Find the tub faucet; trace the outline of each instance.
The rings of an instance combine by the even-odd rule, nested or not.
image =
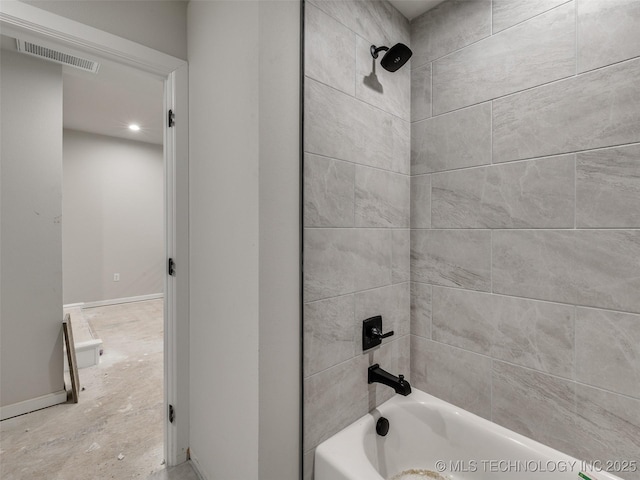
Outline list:
[[[380,367],[379,364],[374,364],[368,368],[368,383],[381,383],[394,389],[396,393],[406,396],[411,393],[411,387],[408,381],[404,380],[404,375],[400,375],[397,377],[391,374]]]

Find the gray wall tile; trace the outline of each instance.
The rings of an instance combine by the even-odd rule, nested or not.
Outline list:
[[[573,234],[567,231],[504,231],[493,232],[492,268],[494,292],[510,295],[570,303],[575,303],[576,297],[575,286],[572,282],[571,273],[574,267]]]
[[[427,338],[411,334],[410,337],[410,369],[411,373],[409,378],[412,388],[417,388],[426,391],[427,385],[427,366],[428,362],[427,357],[427,352],[430,341]]]
[[[334,89],[307,78],[305,85],[305,121],[304,125],[305,143],[305,151],[330,157],[407,174],[409,173],[410,151],[410,128],[409,123]]]
[[[576,335],[576,379],[580,382],[599,387],[612,391],[640,398],[640,315],[636,315],[593,309],[577,308]]]
[[[411,171],[413,175],[454,169],[487,164],[491,164],[491,103],[483,104],[411,124]]]
[[[411,121],[419,121],[431,117],[431,64],[429,63],[421,67],[411,70]]]
[[[491,35],[491,0],[449,0],[428,11],[411,22],[411,44],[413,51],[412,63],[413,69],[422,66],[429,62]]]
[[[391,258],[392,246],[392,230],[370,229],[356,229],[354,232],[356,253],[353,257],[353,270],[355,291],[363,290],[387,285],[391,284],[392,276]]]
[[[531,0],[493,0],[492,5],[493,19],[492,23],[493,27],[493,34],[522,22],[569,1],[567,0],[537,0],[532,2]]]
[[[456,289],[437,287],[433,286],[433,340],[459,347],[522,366],[572,379],[574,378],[574,307],[570,306]]]
[[[356,166],[355,175],[355,227],[409,227],[410,203],[410,181],[409,176],[361,166]]]
[[[577,20],[578,30],[578,71],[582,72],[632,58],[640,55],[640,30],[638,26],[640,22],[640,3],[635,0],[578,0],[578,16]]]
[[[411,326],[410,330],[411,334],[431,339],[432,321],[432,286],[427,284],[412,282],[410,288],[410,322]]]
[[[496,231],[493,238],[493,292],[504,294],[635,312],[640,312],[640,298],[637,294],[640,284],[640,266],[628,260],[640,256],[640,231],[630,230],[579,230],[575,231]]]
[[[411,223],[411,228],[431,228],[431,175],[411,176],[411,213],[410,217]]]
[[[411,379],[413,385],[467,409],[479,397],[479,406],[490,405],[493,385],[493,411],[482,414],[497,422],[582,460],[635,459],[640,448],[640,394],[640,295],[640,194],[640,57],[640,5],[634,0],[493,0],[488,3],[448,1],[412,23],[412,79],[411,174]],[[469,41],[457,29],[474,16],[456,19],[463,8],[481,10],[483,5],[493,9],[493,37],[486,34]],[[426,180],[419,181],[422,174],[431,174],[430,198],[426,201]],[[640,473],[612,472],[630,480],[640,480]],[[441,114],[446,110],[484,101],[477,105]],[[480,365],[493,368],[491,380]],[[454,39],[438,46],[438,40],[448,36]],[[424,80],[432,67],[432,85]]]
[[[492,342],[491,356],[508,362],[570,379],[574,379],[574,338],[575,320],[574,307],[572,306],[497,295],[493,295],[493,315],[491,319],[494,335]]]
[[[375,60],[370,53],[371,41],[358,36],[356,43],[356,97],[389,113],[408,121],[410,120],[411,97],[411,70],[407,65],[395,72],[389,72],[379,65],[384,52]],[[380,42],[374,44],[380,45]]]
[[[433,63],[433,115],[478,103],[502,96],[575,74],[575,5],[571,2],[506,31],[483,40],[471,46],[451,54]]]
[[[493,315],[493,304],[492,295],[465,290],[438,287],[434,286],[432,301],[433,314],[432,321],[432,336],[433,340],[475,352],[487,355],[491,354],[493,339],[495,337]]]
[[[574,155],[560,157],[434,174],[432,178],[432,227],[437,228],[570,228],[574,226],[575,197],[574,192],[575,178]]]
[[[576,289],[576,301],[578,305],[582,305],[640,313],[640,264],[637,260],[640,256],[640,230],[580,230],[574,232],[575,238],[574,250],[576,255],[576,263],[571,272],[572,279]]]
[[[410,281],[410,229],[397,230],[393,229],[392,232],[392,283],[398,283]]]
[[[354,225],[355,171],[355,166],[349,163],[305,153],[304,160],[304,225],[315,227],[341,227]]]
[[[367,385],[367,367],[378,362],[382,368],[394,374],[403,373],[409,378],[410,363],[409,354],[410,350],[409,335],[405,335],[371,351],[357,356],[347,361],[304,379],[304,420],[303,447],[306,452],[362,416],[395,394],[391,388],[380,384]]]
[[[368,391],[366,379],[366,373],[362,372],[364,365],[362,357],[355,357],[350,360],[316,374],[304,380],[304,422],[303,447],[305,451],[315,447],[320,443],[368,412]]]
[[[640,228],[640,144],[630,146],[577,153],[576,189],[576,227],[612,228]]]
[[[391,46],[397,42],[410,43],[408,20],[387,2],[350,0],[329,1],[311,0],[307,3],[304,120],[304,263],[303,298],[306,303],[303,329],[305,346],[304,371],[304,476],[313,478],[313,454],[315,446],[393,395],[393,389],[379,385],[367,385],[367,367],[378,360],[389,372],[409,374],[410,294],[409,290],[410,220],[410,64],[393,74],[382,69],[377,60],[375,72],[382,91],[369,88],[362,80],[371,73],[373,62],[368,49],[371,44]],[[383,314],[386,320],[398,333],[375,350],[362,355],[360,333],[356,336],[355,313],[357,295],[359,316],[368,314],[367,308]]]
[[[491,253],[491,232],[482,230],[469,231],[461,230],[413,230],[411,240],[411,273],[412,281],[484,291],[491,291],[490,257]]]
[[[311,4],[308,4],[305,10],[305,75],[351,95],[355,95],[355,48],[356,36],[352,31]]]
[[[491,419],[491,359],[487,357],[412,335],[411,340],[411,382],[415,387],[464,409],[488,419]]]
[[[373,40],[383,34],[386,44],[394,44],[398,42],[402,42],[408,45],[410,41],[408,20],[386,1],[339,0],[308,0],[313,4],[337,20],[362,37]]]
[[[624,461],[637,460],[640,449],[640,400],[619,395],[582,385],[576,384],[576,393],[577,426],[575,436],[574,451],[568,451],[569,454],[588,461],[599,460],[603,462],[620,460]],[[630,468],[625,472],[612,471],[613,474],[629,480],[640,480],[640,471],[630,471],[634,468]]]
[[[493,401],[492,418],[494,422],[561,451],[565,451],[572,446],[575,417],[575,384],[569,381],[498,361],[493,362]]]
[[[344,294],[355,292],[355,276],[354,272],[357,254],[356,231],[349,229],[314,229],[304,229],[304,272],[303,285],[304,301],[307,302]]]
[[[493,162],[500,162],[518,159],[530,158],[637,142],[640,137],[640,60],[633,60],[591,72],[493,101]]]
[[[410,291],[409,282],[355,293],[355,322],[352,322],[352,333],[356,354],[362,353],[362,321],[373,316],[381,315],[383,332],[394,331],[394,335],[383,340],[383,344],[389,343],[409,334],[410,328],[410,316],[409,312],[410,298]]]
[[[304,375],[307,377],[354,357],[355,349],[353,333],[353,324],[355,316],[355,304],[353,294],[304,304],[303,334],[304,346]]]

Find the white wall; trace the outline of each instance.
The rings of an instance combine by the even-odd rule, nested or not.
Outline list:
[[[62,323],[62,238],[61,225],[62,203],[61,197],[62,173],[62,71],[60,66],[11,52],[1,51],[1,125],[0,176],[1,180],[0,285],[0,403],[3,407],[63,390]]]
[[[260,185],[259,205],[260,219],[260,354],[259,358],[260,386],[259,479],[264,480],[292,480],[298,478],[300,443],[300,311],[300,94],[300,3],[296,1],[260,1],[260,71],[259,75]]]
[[[65,129],[63,140],[63,255],[64,303],[90,302],[143,295],[162,293],[165,267],[164,238],[164,162],[162,146]],[[114,282],[113,274],[120,273],[120,282]]]
[[[299,112],[299,1],[286,2],[191,1],[188,12],[190,80],[190,130],[191,344],[191,455],[207,479],[238,479],[285,480],[298,478],[300,389],[299,374]]]
[[[197,1],[190,3],[188,11],[188,33],[190,76],[190,237],[191,296],[190,309],[191,356],[190,367],[191,455],[208,479],[258,479],[258,422],[259,262],[259,200],[258,47],[258,6],[257,2]]]
[[[187,59],[186,13],[187,2],[182,0],[128,0],[124,1],[102,0],[21,0],[34,6],[133,41],[176,57],[182,59]]]

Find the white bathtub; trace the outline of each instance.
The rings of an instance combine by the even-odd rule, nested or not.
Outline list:
[[[413,389],[413,393],[406,397],[398,395],[321,444],[316,448],[314,480],[448,479],[501,480],[581,480],[580,472],[592,480],[620,480],[619,477],[600,471],[599,465],[591,466],[418,390]],[[390,428],[386,437],[376,434],[376,422],[381,415],[389,420]]]

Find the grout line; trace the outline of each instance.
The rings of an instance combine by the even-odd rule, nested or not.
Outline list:
[[[348,293],[326,297],[310,301],[304,301],[304,305],[308,305],[319,302],[327,300],[337,299],[350,296],[354,296],[363,293],[371,292],[377,290],[385,288],[389,288],[398,287],[411,282],[409,279],[404,281],[392,284],[389,284],[377,287],[373,287],[361,290],[358,290]]]
[[[575,76],[578,76],[579,72],[578,58],[578,44],[579,40],[578,29],[578,1],[574,0],[574,5],[575,27]]]
[[[474,355],[485,358],[491,361],[492,365],[492,373],[496,363],[502,363],[507,365],[534,373],[560,380],[564,382],[596,389],[608,393],[620,396],[634,400],[640,400],[640,398],[627,394],[618,392],[582,382],[566,377],[540,370],[531,367],[525,366],[482,353],[470,350],[432,339],[425,339],[434,343],[445,346],[457,351],[462,351]]]
[[[354,98],[357,98],[357,79],[358,75],[357,66],[358,66],[357,59],[357,55],[358,35],[354,32],[353,31],[354,39],[353,49],[354,53],[354,74],[353,79],[354,91],[353,89],[354,94]]]
[[[478,231],[485,230],[517,232],[527,231],[540,232],[550,231],[557,232],[576,232],[585,231],[592,232],[596,231],[611,232],[636,232],[640,231],[640,227],[582,227],[574,228],[573,226],[561,227],[510,227],[506,226],[498,227],[490,227],[486,226],[480,227],[435,227],[413,227],[412,229],[416,231],[441,230],[449,230],[458,231],[462,230],[471,231]],[[335,227],[329,226],[325,227],[319,226],[306,226],[307,229],[343,229],[347,228],[370,229],[405,229],[408,227]]]
[[[594,385],[589,384],[575,380],[574,382],[576,386],[580,386],[594,389],[603,392],[611,394],[636,401],[640,401],[640,397],[635,396],[624,393],[618,392]]]
[[[490,380],[490,420],[493,421],[494,411],[494,366],[495,360],[492,356],[491,360],[490,377],[489,382]]]
[[[429,215],[428,228],[431,229],[433,224],[433,180],[432,182],[433,177],[430,173],[429,176],[429,185],[428,189],[429,197]]]
[[[430,64],[430,117],[428,118],[433,118],[433,108],[434,100],[433,81],[433,70],[434,68],[433,64],[433,60]]]
[[[573,199],[574,203],[574,230],[577,230],[577,156],[578,155],[574,154],[574,162],[573,160],[574,166],[573,170],[574,176],[574,195]]]
[[[491,36],[492,36],[497,32],[494,32],[493,17],[493,0],[490,0],[489,17],[490,15],[490,26]]]
[[[508,165],[523,162],[549,159],[582,153],[588,153],[620,148],[636,146],[640,146],[640,142],[632,142],[630,143],[620,144],[573,151],[539,156],[493,163],[488,163],[455,168],[447,170],[440,170],[422,173],[410,174],[411,177],[415,177],[461,171],[494,166]],[[357,163],[347,160],[339,159],[321,154],[310,152],[304,152],[309,154],[330,159],[385,171],[385,172],[396,173],[402,175],[410,175],[407,174],[372,166]],[[622,228],[629,228],[633,229],[635,227],[619,227]]]
[[[410,174],[375,166],[360,163],[350,160],[342,159],[334,157],[329,156],[324,154],[307,151],[303,152],[306,154],[312,155],[330,160],[350,164],[355,166],[359,166],[364,168],[368,168],[388,173],[404,176],[410,177]]]
[[[522,25],[530,21],[531,20],[544,15],[550,12],[566,5],[574,0],[565,0],[565,1],[553,7],[538,13],[528,18],[505,28],[494,33],[497,34],[501,33]]]
[[[493,264],[493,230],[494,229],[490,230],[490,291],[492,295],[494,293],[493,278],[493,269],[494,271]]]
[[[601,311],[631,315],[640,316],[640,312],[601,307],[592,306],[552,300],[528,297],[511,294],[507,294],[498,292],[491,292],[479,290],[474,290],[467,288],[455,287],[447,285],[439,285],[417,280],[412,280],[412,282],[439,288],[458,290],[474,293],[481,294],[498,296],[508,298],[512,298],[555,305],[564,306],[568,306],[583,309],[597,310]]]
[[[329,88],[334,91],[339,93],[360,103],[392,117],[401,121],[405,123],[410,124],[412,120],[410,118],[406,119],[394,113],[385,110],[379,106],[370,103],[354,95],[345,92],[333,86],[315,78],[310,76],[305,73],[305,78],[325,87]]]
[[[572,372],[571,372],[573,380],[575,381],[577,377],[577,340],[576,342],[577,334],[577,329],[578,317],[577,306],[574,305],[573,310],[573,344],[572,361],[573,359]]]
[[[533,16],[519,22],[496,32],[493,32],[493,15],[491,11],[490,34],[481,38],[480,38],[470,43],[438,57],[429,60],[432,62],[438,61],[446,57],[459,52],[464,49],[477,44],[481,42],[525,24],[528,22],[566,5],[573,0],[566,0],[566,1],[549,9],[534,15]],[[414,67],[419,68],[420,66]]]
[[[490,129],[489,133],[490,137],[490,152],[491,164],[494,164],[494,144],[493,125],[494,109],[493,100],[491,100],[490,109]]]
[[[558,83],[577,79],[585,75],[589,74],[612,67],[614,67],[623,63],[632,62],[640,60],[640,55],[638,55],[633,57],[618,61],[609,64],[583,71],[578,74],[572,74],[553,80],[545,82],[529,87],[489,99],[481,101],[443,112],[433,115],[432,118],[436,118],[442,115],[455,112],[467,108],[491,101],[499,100],[509,97],[518,95],[540,88],[549,86]]]
[[[429,302],[431,305],[431,316],[429,324],[429,340],[433,340],[433,284],[429,286],[431,287],[430,291],[430,297]]]

